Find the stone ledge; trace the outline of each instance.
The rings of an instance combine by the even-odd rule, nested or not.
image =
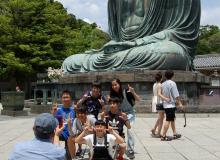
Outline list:
[[[220,113],[220,105],[210,105],[212,106],[206,105],[199,105],[192,107],[188,107],[187,105],[186,109],[186,113]],[[136,113],[140,114],[141,113],[152,113],[151,110],[151,105],[137,105],[136,108]],[[183,111],[178,110],[175,112],[180,113]]]
[[[189,118],[218,118],[220,117],[220,113],[186,113],[186,117]],[[138,113],[135,115],[139,118],[157,118],[158,116],[158,114],[156,113],[146,113],[148,114],[144,113]],[[175,114],[177,118],[182,118],[184,117],[183,113],[177,113]]]
[[[155,82],[154,78],[156,73],[161,72],[164,74],[165,70],[153,70],[135,69],[137,70],[120,71],[116,71],[96,72],[81,73],[73,74],[68,74],[64,75],[60,80],[59,78],[59,83],[63,84],[74,83],[91,83],[95,81],[98,81],[102,83],[109,82],[114,78],[118,78],[123,82]],[[208,84],[210,83],[210,78],[201,74],[202,73],[188,71],[184,71],[174,70],[174,76],[173,80],[177,82],[187,82],[187,83],[191,82],[195,82],[199,83]]]
[[[6,115],[15,117],[18,116],[28,116],[28,112],[25,110],[19,111],[5,110],[3,110],[5,109],[1,110],[1,115]]]
[[[52,108],[52,105],[38,105],[32,104],[31,106],[30,104],[31,111],[29,112],[37,114],[44,113],[50,113]]]

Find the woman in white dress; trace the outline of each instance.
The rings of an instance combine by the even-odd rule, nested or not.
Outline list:
[[[163,125],[164,115],[164,109],[162,108],[156,108],[156,104],[161,103],[162,103],[162,100],[169,101],[170,99],[166,97],[165,97],[161,94],[162,92],[162,83],[161,85],[162,80],[162,76],[161,72],[158,72],[155,77],[156,82],[155,82],[153,86],[153,90],[152,107],[152,112],[158,112],[158,118],[155,124],[153,129],[151,129],[152,135],[158,137],[160,137],[161,130]],[[157,132],[156,134],[156,130],[158,128]]]

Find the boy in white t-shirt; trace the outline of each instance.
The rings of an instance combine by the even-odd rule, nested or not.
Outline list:
[[[113,157],[113,148],[116,144],[120,144],[124,142],[123,138],[121,137],[110,127],[107,130],[106,127],[106,123],[102,120],[97,120],[95,123],[95,129],[94,127],[95,132],[96,133],[85,136],[86,135],[88,131],[88,127],[85,127],[83,132],[75,139],[76,143],[83,144],[87,144],[90,148],[90,160],[99,160],[103,159],[108,160],[113,160],[112,155]],[[110,133],[111,134],[106,134],[106,130]]]

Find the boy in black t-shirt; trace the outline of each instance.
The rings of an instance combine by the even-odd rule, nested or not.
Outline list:
[[[98,119],[98,115],[100,112],[104,112],[105,110],[106,99],[105,98],[101,93],[101,84],[99,83],[93,83],[92,86],[92,90],[88,92],[83,95],[83,98],[80,99],[78,103],[79,104],[85,103],[87,107],[87,111],[88,115],[93,115],[96,120]]]
[[[110,110],[105,114],[105,119],[106,123],[110,126],[116,131],[117,131],[120,136],[124,138],[125,138],[125,136],[123,130],[124,125],[129,129],[131,128],[130,123],[127,117],[127,115],[119,110],[120,103],[120,99],[116,97],[109,99]],[[119,155],[117,159],[119,160],[123,160],[123,156],[125,152],[126,148],[126,144],[124,143],[119,145]]]

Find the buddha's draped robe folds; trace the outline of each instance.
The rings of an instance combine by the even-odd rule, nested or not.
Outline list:
[[[109,33],[112,39],[111,41],[107,43],[99,50],[91,50],[84,53],[72,55],[64,60],[62,67],[65,73],[70,73],[96,71],[120,70],[135,69],[166,70],[164,69],[183,70],[192,70],[193,66],[192,62],[194,57],[195,49],[198,39],[198,34],[200,22],[200,15],[201,9],[200,4],[200,0],[108,0],[108,11]]]

